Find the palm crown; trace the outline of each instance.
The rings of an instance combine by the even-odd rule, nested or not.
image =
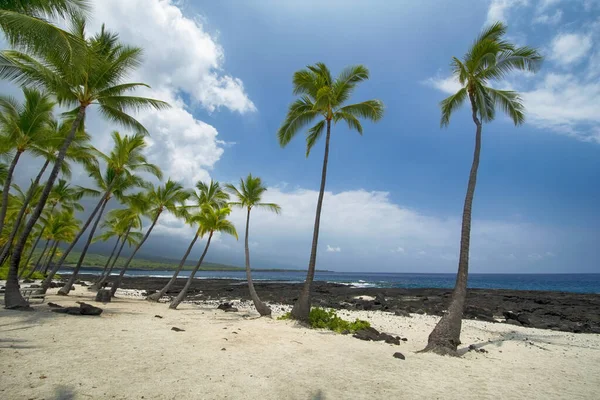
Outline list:
[[[452,73],[462,87],[457,93],[443,100],[440,105],[442,111],[441,126],[447,126],[453,113],[469,98],[474,112],[482,122],[488,122],[494,120],[496,106],[500,107],[513,121],[516,126],[524,122],[524,109],[520,95],[513,91],[496,89],[489,86],[489,81],[501,79],[514,70],[522,70],[534,72],[538,70],[543,59],[536,49],[529,47],[516,47],[502,38],[506,32],[506,27],[502,22],[497,22],[483,31],[465,55],[462,61],[454,56],[451,63]]]
[[[362,134],[363,130],[359,117],[374,121],[382,119],[384,107],[382,102],[378,100],[370,100],[354,104],[345,105],[358,83],[369,79],[369,70],[361,65],[346,67],[334,81],[329,70],[325,64],[318,63],[295,73],[293,78],[294,94],[302,96],[291,104],[286,117],[278,132],[278,139],[281,146],[285,147],[300,130],[317,119],[321,119],[308,130],[306,141],[307,146],[306,150],[307,156],[318,139],[331,121],[335,124],[341,121],[346,122],[349,128]]]
[[[206,234],[211,234],[215,232],[219,232],[231,235],[238,239],[238,235],[235,227],[227,218],[231,212],[230,207],[220,207],[204,206],[202,212],[198,216],[197,221],[199,228],[200,236],[204,236]]]
[[[127,95],[131,91],[141,86],[149,87],[142,83],[122,83],[123,79],[141,63],[141,49],[119,43],[117,35],[102,28],[101,32],[86,40],[85,35],[85,20],[76,18],[72,33],[85,41],[85,51],[81,57],[73,57],[67,62],[55,53],[45,54],[40,61],[33,56],[14,50],[3,51],[0,55],[0,78],[8,79],[22,85],[42,87],[55,95],[59,104],[69,107],[86,107],[92,104],[98,105],[100,113],[107,119],[146,133],[146,129],[125,111],[151,107],[161,109],[168,107],[167,103],[152,99]]]
[[[149,205],[148,214],[155,218],[165,209],[174,214],[179,216],[184,208],[183,205],[186,200],[191,196],[191,192],[184,189],[182,185],[170,179],[163,185],[157,186],[153,186],[147,194],[147,198]]]
[[[262,203],[261,200],[262,196],[267,189],[263,184],[260,177],[253,177],[251,173],[244,179],[240,179],[239,189],[231,184],[226,184],[226,189],[232,193],[239,201],[229,203],[230,205],[248,209],[257,208],[261,208],[268,209],[278,214],[281,212],[281,207],[274,203]]]

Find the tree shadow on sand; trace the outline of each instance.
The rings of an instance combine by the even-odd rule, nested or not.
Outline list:
[[[58,385],[55,389],[55,391],[53,395],[50,399],[55,400],[71,400],[75,399],[75,392],[73,388],[66,385]]]
[[[475,349],[478,350],[487,346],[500,347],[506,342],[512,341],[515,342],[523,342],[530,346],[547,351],[553,351],[544,345],[560,346],[563,347],[572,347],[591,348],[570,343],[567,344],[553,341],[552,338],[561,338],[564,336],[560,334],[554,335],[541,335],[531,332],[509,331],[501,334],[497,339],[479,343],[475,343],[462,348],[458,349],[458,354],[461,356],[465,354],[469,351],[469,346],[474,346]]]

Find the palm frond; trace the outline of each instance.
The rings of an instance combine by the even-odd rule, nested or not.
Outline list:
[[[449,125],[451,115],[463,105],[467,96],[467,88],[462,88],[455,94],[448,97],[441,102],[440,103],[440,107],[442,111],[442,115],[440,124],[443,128]]]

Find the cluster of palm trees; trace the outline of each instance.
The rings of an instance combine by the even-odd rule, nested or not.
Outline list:
[[[174,275],[164,288],[147,299],[157,302],[171,289],[198,238],[206,236],[205,249],[181,292],[172,300],[170,307],[175,309],[185,297],[216,233],[229,234],[237,238],[236,228],[227,219],[232,207],[246,209],[245,246],[246,269],[250,294],[260,315],[270,315],[272,310],[260,300],[252,283],[248,242],[250,215],[252,208],[265,208],[279,214],[280,206],[260,200],[266,189],[260,178],[249,175],[238,186],[199,182],[194,190],[187,190],[169,178],[164,184],[152,184],[147,178],[162,180],[161,170],[144,157],[146,128],[128,112],[145,108],[162,109],[169,106],[165,102],[133,95],[134,89],[148,85],[138,82],[126,82],[125,77],[140,65],[141,49],[121,43],[117,34],[103,28],[96,35],[87,36],[85,20],[89,7],[87,0],[37,0],[33,2],[4,2],[0,7],[0,26],[13,49],[0,52],[0,78],[16,83],[23,88],[23,102],[4,96],[0,97],[0,153],[7,162],[0,164],[1,201],[0,206],[0,264],[9,266],[5,302],[7,308],[27,308],[27,302],[20,296],[18,278],[40,271],[46,275],[42,286],[45,291],[75,245],[85,236],[83,250],[70,279],[60,290],[60,294],[68,294],[84,261],[89,245],[96,240],[114,240],[114,247],[95,288],[102,287],[110,276],[125,244],[134,248],[111,287],[113,296],[131,261],[151,233],[162,213],[168,212],[194,226],[196,231]],[[483,30],[462,59],[452,58],[452,73],[461,86],[459,91],[441,102],[441,126],[448,125],[452,114],[468,100],[476,127],[474,156],[464,205],[457,281],[448,311],[431,333],[426,350],[453,355],[458,345],[467,284],[472,205],[480,156],[482,124],[493,120],[498,107],[518,125],[524,122],[524,108],[517,92],[495,89],[489,82],[502,79],[513,70],[538,71],[542,58],[535,48],[514,46],[505,39],[506,27],[499,22]],[[316,63],[293,74],[293,93],[299,97],[291,105],[277,135],[280,145],[284,147],[307,126],[306,156],[325,133],[325,151],[306,281],[291,316],[302,321],[309,320],[311,288],[315,273],[321,212],[325,189],[332,128],[339,122],[363,135],[361,119],[377,122],[384,116],[384,105],[379,99],[348,104],[356,85],[369,79],[369,70],[361,65],[347,67],[335,78],[324,63]],[[112,134],[114,148],[106,155],[92,147],[84,124],[89,107],[96,108],[105,119],[136,132],[132,135]],[[13,182],[15,168],[23,157],[42,159],[44,165],[25,191]],[[80,164],[93,180],[95,188],[72,187],[67,180],[73,163]],[[76,219],[75,212],[82,211],[78,201],[85,196],[95,196],[99,199],[85,222]],[[71,22],[66,32],[47,21],[59,17]],[[103,214],[110,200],[115,198],[123,207]],[[42,241],[43,252],[33,261],[33,254]],[[57,118],[57,106],[67,110]],[[143,230],[144,217],[150,220],[150,225]]]

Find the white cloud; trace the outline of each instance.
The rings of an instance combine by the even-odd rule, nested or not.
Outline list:
[[[488,10],[486,24],[490,24],[499,21],[506,22],[507,20],[510,9],[525,6],[529,4],[529,0],[491,0]]]
[[[450,94],[454,94],[462,88],[462,86],[454,76],[449,76],[444,78],[437,76],[439,77],[429,78],[422,82],[424,84],[439,90],[445,93]]]
[[[224,51],[213,36],[206,32],[199,18],[184,15],[175,0],[96,0],[94,4],[93,20],[88,23],[88,32],[95,33],[105,21],[107,29],[118,32],[122,42],[142,47],[144,51],[143,65],[128,79],[148,83],[153,89],[137,91],[137,94],[160,99],[171,103],[172,109],[158,111],[149,110],[138,113],[137,117],[149,130],[149,159],[163,169],[164,175],[189,186],[198,180],[208,180],[210,171],[223,154],[223,148],[234,145],[219,138],[215,128],[194,116],[192,106],[199,106],[211,113],[224,108],[240,114],[245,114],[257,110],[245,92],[242,81],[224,73]],[[94,115],[90,115],[90,131],[94,133],[93,143],[101,149],[108,150],[111,145],[108,133],[116,127]],[[182,94],[191,100],[191,104],[184,102]]]
[[[600,113],[598,113],[598,104],[600,104],[600,82],[588,82],[570,74],[549,73],[533,90],[522,93],[527,112],[528,120],[533,124],[541,128],[550,128],[556,132],[572,136],[584,141],[591,141],[600,143],[600,133],[598,129],[600,125]]]
[[[350,268],[377,260],[378,268],[385,269],[399,268],[397,260],[402,260],[408,270],[423,267],[435,271],[451,271],[456,267],[460,230],[460,215],[452,215],[445,217],[431,216],[424,212],[406,207],[392,202],[388,192],[353,190],[336,193],[326,192],[322,212],[320,238],[323,254],[336,253],[336,260],[316,258],[321,268],[339,267]],[[286,190],[270,186],[264,197],[264,201],[280,204],[283,212],[279,215],[258,209],[252,213],[250,238],[260,242],[260,246],[253,251],[253,257],[265,259],[284,259],[292,265],[304,266],[310,249],[315,209],[318,191],[304,189]],[[516,223],[499,220],[474,219],[472,234],[472,259],[474,263],[486,262],[485,266],[491,268],[495,261],[502,266],[508,253],[522,254],[521,260],[526,260],[526,255],[532,253],[544,254],[550,246],[556,246],[559,240],[551,230],[522,222]],[[229,218],[241,230],[245,223],[245,212],[236,209]],[[194,228],[184,227],[180,221],[180,231],[169,228],[169,234],[190,239]],[[222,241],[243,251],[243,245],[223,235]]]
[[[564,66],[575,63],[582,60],[589,52],[593,44],[591,36],[579,33],[559,33],[552,41],[550,59],[554,60],[557,64]]]
[[[542,24],[555,25],[559,23],[562,19],[563,14],[562,10],[556,10],[553,15],[547,14],[541,14],[534,17],[533,22],[536,23]]]
[[[339,247],[333,247],[328,244],[326,248],[326,251],[329,252],[341,252],[341,248]]]
[[[538,5],[537,8],[538,12],[545,11],[545,10],[554,6],[562,1],[563,0],[540,0]]]

